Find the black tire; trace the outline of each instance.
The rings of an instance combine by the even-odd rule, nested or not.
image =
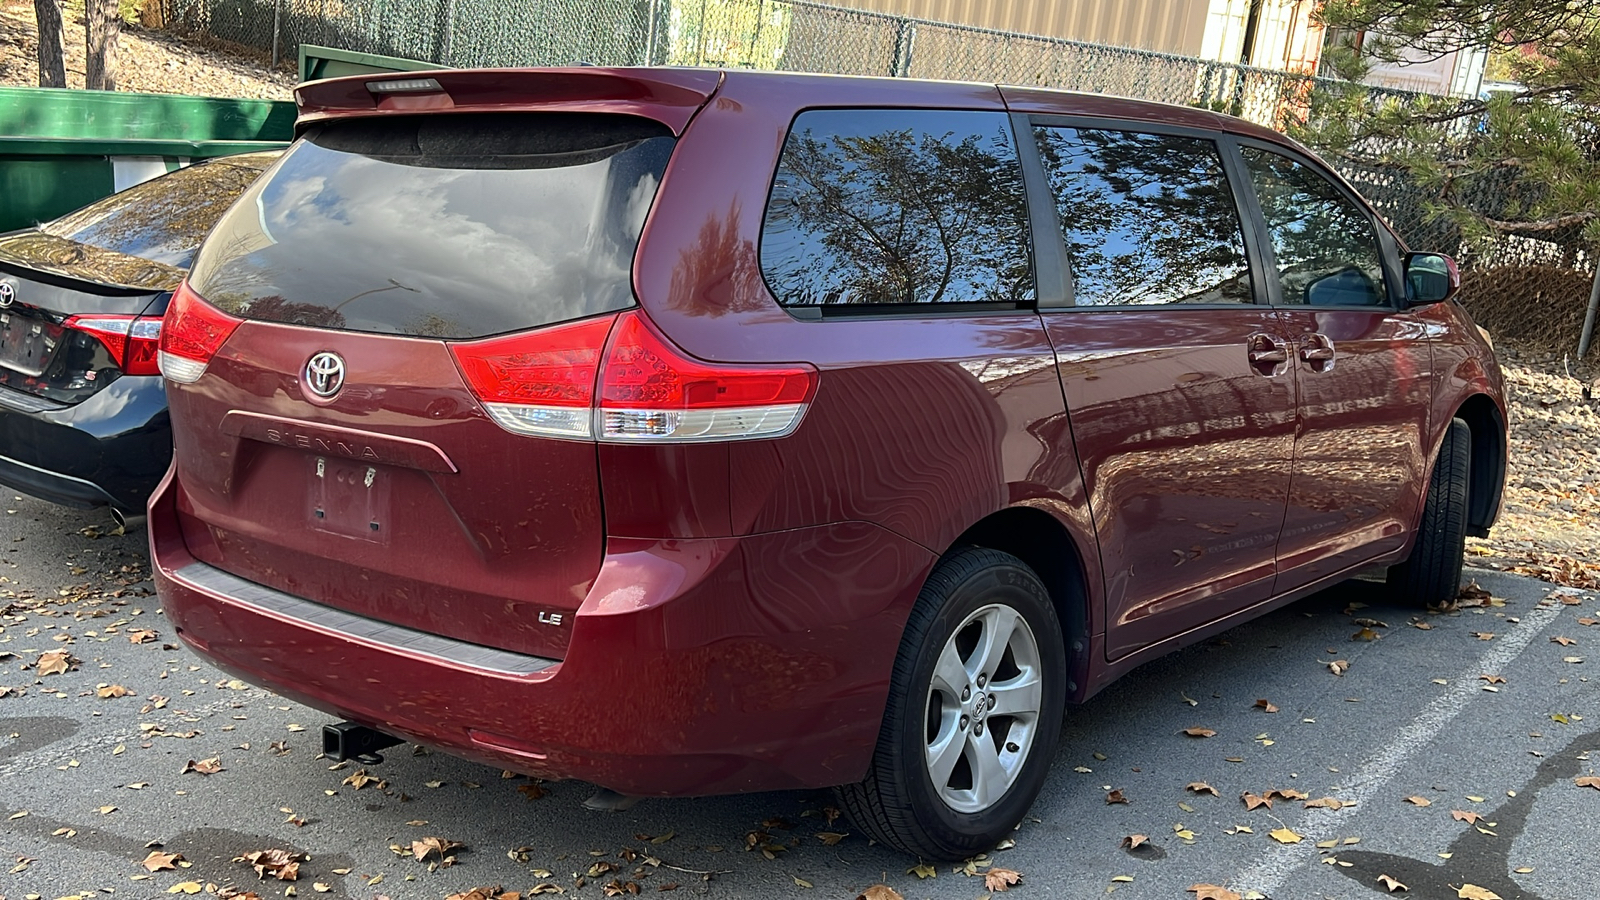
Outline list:
[[[1389,569],[1386,583],[1397,602],[1422,605],[1436,610],[1454,607],[1460,588],[1466,540],[1472,442],[1470,427],[1462,419],[1452,419],[1432,471],[1417,536],[1410,555],[1406,561]]]
[[[961,860],[990,849],[1020,824],[1042,789],[1059,741],[1066,693],[1066,659],[1064,638],[1055,608],[1044,585],[1028,566],[1012,555],[986,548],[963,548],[946,557],[933,570],[911,614],[894,663],[890,693],[870,769],[864,781],[837,788],[840,804],[857,826],[879,841],[926,860]],[[947,643],[956,644],[956,628],[997,605],[1015,611],[1027,626],[1037,651],[1040,705],[1029,742],[1008,786],[996,801],[976,812],[959,812],[946,803],[933,783],[927,759],[930,699],[936,664]],[[999,753],[1011,752],[1014,721],[998,713],[988,720],[978,714],[974,736],[987,734]],[[995,668],[993,685],[1000,685],[1003,665]]]

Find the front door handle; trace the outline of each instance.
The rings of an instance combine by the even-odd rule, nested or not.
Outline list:
[[[1311,369],[1318,372],[1325,372],[1333,369],[1336,358],[1336,350],[1334,344],[1325,334],[1313,333],[1303,337],[1300,344],[1299,354],[1301,359],[1308,363]]]
[[[1263,333],[1258,333],[1250,336],[1247,343],[1247,356],[1250,364],[1259,374],[1269,377],[1280,375],[1286,369],[1289,356],[1287,343],[1273,336]]]

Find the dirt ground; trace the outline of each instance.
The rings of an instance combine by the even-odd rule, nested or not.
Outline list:
[[[129,91],[288,100],[296,80],[292,67],[272,71],[265,60],[246,49],[184,39],[167,33],[124,24],[119,44],[119,89]],[[37,33],[32,0],[0,0],[0,86],[38,86]],[[68,87],[83,88],[86,46],[82,3],[68,3],[65,13],[65,50]]]

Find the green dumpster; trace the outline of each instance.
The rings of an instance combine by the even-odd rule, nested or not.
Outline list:
[[[107,195],[199,159],[283,147],[292,137],[296,109],[291,102],[65,89],[0,87],[0,232],[28,226],[69,212]]]

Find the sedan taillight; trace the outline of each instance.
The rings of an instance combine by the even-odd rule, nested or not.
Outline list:
[[[514,434],[622,442],[684,442],[782,437],[794,431],[814,394],[819,374],[811,365],[728,365],[692,359],[660,336],[636,310],[503,338],[450,345],[467,384],[499,425]]]
[[[92,335],[102,343],[120,370],[127,375],[158,375],[157,357],[160,337],[163,325],[163,318],[132,315],[75,315],[66,320],[63,326]]]
[[[170,381],[187,384],[195,382],[203,375],[210,360],[242,321],[217,309],[191,290],[185,280],[177,289],[168,305],[159,335],[159,371]]]

